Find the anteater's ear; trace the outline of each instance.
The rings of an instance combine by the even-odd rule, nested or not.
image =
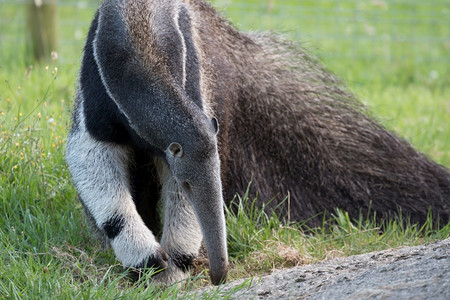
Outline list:
[[[219,125],[217,120],[214,116],[211,120],[211,122],[215,131],[216,136],[217,135],[219,131]]]

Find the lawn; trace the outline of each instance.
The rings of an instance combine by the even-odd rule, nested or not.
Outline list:
[[[64,145],[70,122],[70,113],[84,38],[98,1],[76,1],[59,0],[59,25],[60,45],[57,59],[43,64],[32,63],[25,50],[27,37],[23,23],[23,6],[16,1],[0,0],[0,270],[0,298],[62,298],[175,297],[181,290],[174,288],[162,290],[140,282],[131,288],[111,250],[103,251],[95,240],[90,237],[64,159]],[[276,30],[301,43],[320,58],[327,67],[343,79],[384,125],[410,141],[414,146],[445,166],[450,167],[450,2],[433,0],[433,5],[416,1],[376,1],[360,3],[356,1],[255,1],[217,0],[213,3],[242,30]],[[369,218],[350,220],[344,211],[335,212],[335,225],[328,228],[307,229],[296,224],[283,224],[277,217],[250,208],[253,199],[241,195],[239,212],[227,214],[228,237],[231,267],[231,279],[266,273],[273,269],[403,245],[414,245],[448,237],[450,233],[449,225],[438,231],[430,227],[404,226],[398,223],[376,224]],[[188,284],[188,289],[204,284],[207,273],[196,271],[196,279]]]

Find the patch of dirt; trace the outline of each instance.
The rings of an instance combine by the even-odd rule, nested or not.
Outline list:
[[[400,299],[450,299],[450,238],[443,241],[421,246],[399,248],[331,260],[315,264],[301,266],[288,269],[276,270],[272,274],[253,279],[251,284],[233,293],[230,299],[356,299],[377,298]],[[247,280],[238,280],[221,286],[199,290],[195,295],[199,298],[204,294],[214,293],[225,294],[243,284]]]

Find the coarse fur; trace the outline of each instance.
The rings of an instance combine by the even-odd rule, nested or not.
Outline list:
[[[447,223],[450,216],[450,175],[447,169],[433,162],[371,118],[363,105],[330,73],[300,47],[272,34],[239,32],[203,0],[106,0],[97,12],[88,35],[81,68],[72,125],[67,144],[67,162],[85,210],[98,228],[106,236],[122,265],[138,268],[153,266],[164,270],[154,277],[156,282],[171,283],[184,279],[204,237],[209,257],[212,282],[217,284],[227,277],[227,256],[223,202],[229,205],[236,194],[243,194],[251,181],[250,194],[257,195],[260,206],[268,203],[267,209],[277,208],[279,213],[293,221],[308,221],[310,225],[319,225],[322,212],[342,208],[355,218],[360,213],[376,212],[378,219],[394,217],[400,212],[414,222],[424,222],[430,209],[436,222]],[[162,227],[158,210],[160,198],[163,206],[162,237],[157,242]],[[289,201],[279,206],[288,194]]]
[[[355,219],[360,213],[375,212],[379,220],[396,216],[400,212],[414,223],[425,223],[430,208],[434,219],[444,225],[450,221],[450,174],[448,170],[419,153],[407,142],[384,128],[371,117],[367,110],[342,84],[313,57],[300,47],[271,34],[261,33],[240,33],[225,21],[208,5],[201,1],[190,1],[196,11],[200,11],[202,17],[196,19],[204,58],[203,65],[207,70],[214,112],[220,124],[219,147],[222,164],[222,180],[225,200],[229,203],[236,193],[243,194],[251,181],[250,194],[257,195],[259,204],[270,202],[268,209],[274,208],[290,194],[290,220],[300,221],[309,220],[311,225],[321,225],[322,219],[321,213],[339,208],[346,210]],[[282,207],[281,213],[287,213],[287,201]]]

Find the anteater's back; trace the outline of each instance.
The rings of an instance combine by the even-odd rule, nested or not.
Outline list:
[[[204,80],[211,91],[209,101],[220,123],[219,147],[222,163],[222,176],[225,198],[229,203],[236,193],[243,194],[251,181],[251,194],[257,194],[260,204],[272,200],[270,207],[274,207],[289,195],[290,219],[300,221],[308,219],[325,211],[333,212],[335,208],[342,208],[356,218],[360,212],[376,212],[379,218],[394,216],[400,211],[414,222],[425,222],[429,208],[437,221],[440,216],[441,224],[448,222],[450,214],[450,174],[448,170],[419,153],[407,142],[388,131],[371,118],[361,103],[332,75],[300,47],[269,34],[242,34],[220,18],[210,7],[199,1],[191,1],[198,12],[197,27],[203,53],[202,62],[208,76]],[[319,216],[311,224],[317,224],[323,219]],[[283,206],[283,212],[287,213],[287,201]]]

